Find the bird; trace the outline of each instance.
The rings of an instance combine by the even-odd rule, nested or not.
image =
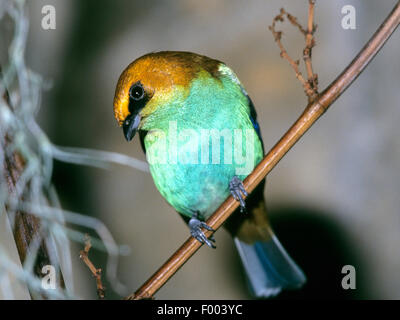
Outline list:
[[[299,289],[307,282],[304,273],[282,246],[272,229],[267,214],[264,193],[265,180],[260,183],[249,196],[242,182],[264,156],[264,148],[255,108],[248,94],[234,72],[223,62],[196,53],[181,51],[161,51],[146,54],[136,59],[125,68],[118,79],[113,103],[114,115],[128,143],[138,133],[155,185],[163,197],[182,217],[187,224],[193,237],[212,248],[216,248],[214,236],[206,237],[202,229],[213,231],[205,222],[230,194],[241,204],[224,225],[233,238],[247,276],[247,282],[252,295],[257,298],[268,298],[276,296],[284,289]]]

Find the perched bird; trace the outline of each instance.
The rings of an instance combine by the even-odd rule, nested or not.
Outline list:
[[[161,194],[167,201],[187,222],[192,236],[211,247],[215,247],[213,237],[207,239],[201,228],[212,230],[204,221],[215,211],[231,193],[241,206],[224,225],[233,237],[247,275],[250,288],[256,297],[268,297],[276,295],[283,289],[301,288],[305,281],[304,273],[289,256],[274,234],[268,221],[263,192],[263,181],[244,202],[243,195],[248,196],[241,182],[263,158],[264,150],[255,109],[249,97],[234,72],[222,62],[195,53],[166,51],[147,54],[134,61],[122,72],[117,85],[114,100],[114,114],[128,142],[138,132],[150,169],[155,184]]]

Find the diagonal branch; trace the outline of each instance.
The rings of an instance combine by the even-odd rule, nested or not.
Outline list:
[[[395,30],[400,22],[400,0],[392,11],[376,32],[360,52],[342,73],[312,102],[308,105],[303,113],[281,139],[268,153],[255,169],[244,181],[245,188],[250,192],[257,186],[291,148],[313,124],[353,82],[362,72]],[[151,298],[174,274],[201,246],[199,242],[191,237],[182,245],[164,265],[133,294],[127,297],[127,299],[136,299]],[[212,229],[218,229],[234,211],[238,207],[238,203],[231,195],[216,211],[206,222]],[[206,235],[210,236],[211,232],[206,231]]]

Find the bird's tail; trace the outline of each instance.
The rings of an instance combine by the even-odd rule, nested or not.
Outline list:
[[[258,241],[252,244],[248,244],[240,240],[236,236],[235,243],[239,253],[246,272],[250,288],[253,293],[256,297],[263,298],[271,297],[276,295],[283,289],[295,289],[300,287],[305,283],[306,278],[303,272],[291,258],[285,250],[271,229],[269,228],[271,235],[270,239],[264,242]]]

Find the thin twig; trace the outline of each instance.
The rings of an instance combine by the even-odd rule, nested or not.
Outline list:
[[[314,12],[315,0],[309,0],[309,5],[308,20],[306,36],[306,46],[303,52],[303,59],[305,63],[308,78],[308,82],[314,94],[309,98],[309,102],[313,101],[318,95],[318,75],[313,73],[312,62],[311,55],[312,57],[312,49],[315,45],[315,41],[313,35],[317,27],[313,23],[314,16]]]
[[[315,0],[309,0],[308,21],[307,28],[303,28],[299,22],[298,22],[296,17],[287,12],[282,7],[279,13],[273,20],[272,24],[269,28],[273,35],[274,39],[278,46],[281,52],[281,57],[287,60],[295,72],[297,78],[301,83],[308,98],[308,102],[314,101],[318,95],[318,75],[313,73],[311,58],[312,49],[315,45],[314,34],[317,26],[313,25]],[[287,52],[283,45],[281,40],[282,36],[282,31],[276,31],[276,22],[283,22],[285,16],[292,25],[296,27],[305,38],[306,42],[306,45],[303,51],[303,59],[305,63],[308,80],[306,80],[299,69],[299,60],[293,60]]]
[[[89,269],[96,280],[97,294],[99,299],[104,299],[105,297],[105,287],[103,286],[101,278],[102,270],[101,268],[97,269],[91,261],[88,256],[89,252],[91,248],[91,243],[90,238],[88,234],[86,234],[85,237],[85,245],[84,250],[80,250],[80,257]]]
[[[268,153],[254,170],[244,181],[245,188],[249,192],[253,191],[255,188],[276,165],[290,149],[312,125],[333,103],[352,83],[362,72],[392,34],[400,22],[400,0],[392,11],[376,32],[360,52],[348,66],[321,94],[314,102],[308,104],[304,112],[275,146]],[[125,299],[136,299],[151,298],[202,245],[191,236],[153,276],[152,276],[133,294]],[[238,207],[238,203],[231,195],[214,213],[206,222],[211,227],[215,230],[219,228],[234,211]],[[206,230],[205,234],[209,237],[212,232]]]
[[[313,94],[312,90],[309,85],[305,78],[303,76],[299,69],[299,60],[293,60],[287,52],[283,45],[281,41],[282,33],[282,31],[276,31],[275,27],[277,22],[283,22],[285,18],[283,18],[286,13],[284,9],[282,7],[280,14],[276,16],[273,20],[272,24],[269,28],[269,29],[272,33],[275,41],[280,49],[281,53],[280,54],[281,57],[287,60],[292,67],[295,72],[296,76],[297,79],[301,82],[305,92],[307,96],[311,96]]]
[[[305,36],[307,36],[307,31],[303,28],[299,22],[298,22],[296,17],[287,12],[282,8],[281,11],[280,16],[284,17],[283,16],[285,13],[290,23],[294,26],[298,28],[301,33]],[[283,19],[280,21],[283,22]]]

